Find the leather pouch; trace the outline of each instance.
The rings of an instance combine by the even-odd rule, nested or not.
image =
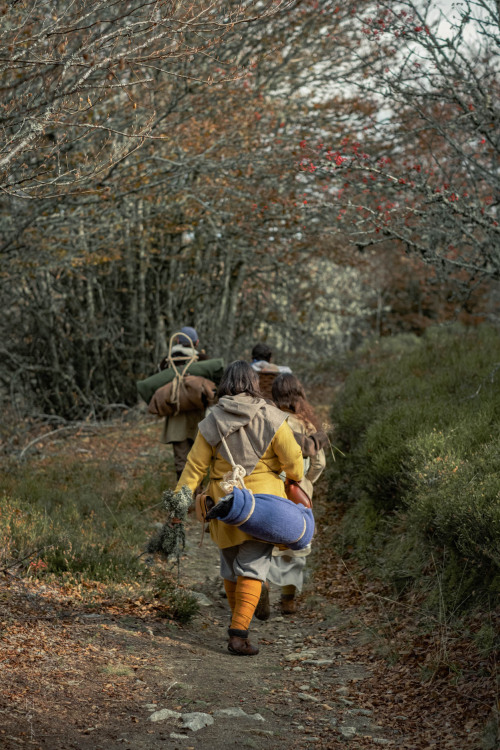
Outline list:
[[[307,508],[312,508],[312,503],[311,499],[307,493],[303,490],[299,483],[295,481],[290,479],[286,479],[285,484],[285,490],[287,498],[296,504],[300,504]]]

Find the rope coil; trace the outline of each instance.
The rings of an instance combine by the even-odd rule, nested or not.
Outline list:
[[[246,474],[244,467],[236,463],[227,444],[225,438],[221,435],[221,441],[228,455],[232,468],[232,472],[227,472],[219,483],[219,485],[224,492],[228,494],[232,491],[235,486],[239,486],[242,489],[246,489],[244,481]]]
[[[175,374],[172,382],[171,401],[176,407],[174,415],[178,415],[180,408],[180,389],[182,381],[190,365],[198,359],[198,355],[195,349],[193,342],[189,340],[192,349],[192,353],[188,358],[181,371],[180,372],[172,357],[172,347],[175,339],[181,336],[188,340],[188,337],[181,332],[177,332],[172,335],[169,342],[169,348],[167,358],[168,366],[172,368]]]

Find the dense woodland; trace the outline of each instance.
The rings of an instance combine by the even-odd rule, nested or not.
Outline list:
[[[370,337],[409,331],[420,333],[431,323],[458,318],[468,323],[497,319],[500,266],[498,213],[500,136],[498,59],[499,5],[493,0],[466,0],[456,7],[427,0],[397,2],[290,0],[227,2],[196,0],[79,0],[30,3],[22,1],[1,5],[0,42],[0,251],[3,312],[1,323],[1,395],[21,415],[66,419],[107,415],[111,405],[136,403],[135,380],[152,372],[166,348],[170,331],[184,324],[195,325],[209,354],[228,358],[245,355],[256,337],[267,339],[282,355],[312,358],[336,355]]]

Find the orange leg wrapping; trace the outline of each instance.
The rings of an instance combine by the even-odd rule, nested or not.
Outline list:
[[[231,628],[246,631],[249,627],[251,621],[261,594],[262,584],[260,580],[239,576],[237,580],[235,594],[235,605],[232,616],[231,624]]]

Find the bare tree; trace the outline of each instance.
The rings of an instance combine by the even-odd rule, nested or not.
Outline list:
[[[217,78],[214,69],[226,39],[235,33],[235,27],[255,19],[269,19],[290,5],[286,0],[265,4],[250,1],[231,4],[198,0],[136,0],[49,2],[41,0],[37,3],[13,2],[3,14],[0,36],[0,57],[3,103],[0,121],[3,136],[0,148],[0,186],[4,192],[23,198],[37,197],[83,187],[138,148],[147,138],[169,139],[168,133],[158,133],[158,120],[163,118],[148,95],[157,79],[176,77],[192,83],[210,83]],[[211,70],[197,64],[199,57],[204,61],[207,57],[212,61]],[[237,66],[232,65],[226,74],[230,78],[238,74]],[[80,158],[92,140],[91,154]]]
[[[50,88],[47,102],[57,89],[49,126],[26,142],[30,124],[21,118],[27,102],[11,98],[12,119],[3,131],[19,149],[10,161],[0,206],[2,291],[6,309],[2,330],[17,332],[14,341],[7,346],[0,379],[21,409],[36,403],[36,412],[70,417],[105,413],[110,403],[135,403],[135,380],[150,373],[164,353],[169,332],[185,322],[195,324],[212,355],[242,356],[257,335],[268,336],[285,350],[311,352],[317,339],[322,355],[354,340],[369,327],[372,292],[362,301],[362,270],[343,237],[325,236],[323,215],[311,160],[303,160],[313,142],[315,160],[325,144],[342,139],[348,124],[362,123],[369,109],[362,103],[341,101],[339,82],[347,70],[358,65],[357,53],[365,35],[352,12],[368,3],[338,5],[327,0],[319,8],[309,0],[263,4],[224,4],[129,3],[69,5],[72,13],[92,12],[92,24],[76,16],[71,25],[61,4],[61,21],[38,11],[39,32],[54,23],[67,32],[66,52],[74,62],[89,34],[100,53],[82,66],[93,89],[70,89],[82,72],[76,63]],[[18,68],[8,68],[12,88],[35,85],[30,77],[17,79]],[[41,86],[31,118],[41,123],[43,92]],[[131,55],[129,49],[148,40],[149,45]],[[112,53],[118,57],[105,65],[96,64]],[[327,323],[336,316],[343,326]]]
[[[415,253],[443,273],[461,275],[469,287],[471,280],[500,277],[500,231],[498,215],[500,188],[499,158],[500,154],[499,5],[493,0],[468,0],[445,7],[434,0],[403,0],[397,4],[382,0],[358,13],[353,21],[365,36],[351,65],[340,75],[344,86],[343,108],[356,108],[357,117],[348,121],[344,137],[319,152],[306,142],[303,156],[318,168],[309,181],[323,180],[329,190],[317,204],[320,215],[329,217],[330,231],[340,231],[360,249],[394,240],[404,252]]]

